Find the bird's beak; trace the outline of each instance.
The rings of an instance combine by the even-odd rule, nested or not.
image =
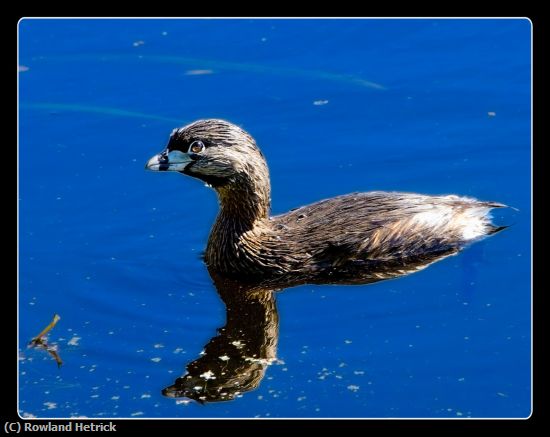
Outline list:
[[[154,171],[183,171],[188,164],[193,161],[188,154],[177,150],[170,151],[165,150],[159,154],[152,157],[147,163],[145,167],[146,169]]]

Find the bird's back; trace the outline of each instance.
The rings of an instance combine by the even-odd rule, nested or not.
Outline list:
[[[295,269],[308,272],[313,278],[325,283],[332,277],[337,282],[345,281],[349,275],[350,282],[363,283],[367,280],[379,280],[418,270],[441,258],[455,253],[467,244],[500,230],[490,222],[489,209],[505,205],[456,196],[430,196],[393,192],[369,192],[348,194],[325,200],[293,210],[288,213],[273,217],[271,223],[280,245],[294,247],[295,251],[291,250],[286,252],[296,259]]]

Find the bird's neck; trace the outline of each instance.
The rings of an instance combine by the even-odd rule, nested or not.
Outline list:
[[[239,232],[245,232],[253,228],[257,223],[268,219],[270,207],[270,186],[268,180],[259,179],[257,180],[247,175],[246,177],[237,179],[231,183],[216,189],[217,191],[220,203],[220,211],[217,220],[218,223],[223,223],[224,229]]]
[[[253,228],[256,224],[269,218],[270,202],[270,191],[269,172],[266,163],[263,161],[257,161],[253,164],[249,163],[245,164],[242,169],[233,176],[229,182],[216,188],[220,203],[220,212],[217,221],[223,221],[226,228],[235,231],[239,231],[244,232]]]
[[[257,165],[237,174],[228,183],[215,187],[220,203],[220,210],[217,218],[211,230],[205,254],[205,262],[212,268],[226,274],[239,271],[243,268],[252,271],[257,267],[251,260],[255,260],[260,256],[261,242],[265,230],[269,228],[268,224],[270,205],[270,192],[269,175],[266,165]]]

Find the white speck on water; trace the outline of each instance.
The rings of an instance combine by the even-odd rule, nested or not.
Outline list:
[[[133,46],[136,47],[138,47],[145,44],[146,43],[142,40],[138,40],[134,42],[133,41]]]
[[[466,378],[462,377],[457,379],[459,380],[457,381],[462,382],[466,380],[464,379]]]
[[[411,348],[413,347],[413,344],[409,344],[408,347]]]
[[[495,393],[499,396],[504,397],[508,397],[508,395],[504,393],[500,392]]]
[[[470,337],[466,336],[465,335],[464,340],[469,340],[469,338]]]
[[[153,239],[151,238],[155,238],[155,235],[154,234],[150,234],[149,237],[149,238]]]
[[[94,395],[89,396],[92,398],[97,398],[100,396],[98,394],[94,394]]]
[[[71,346],[77,346],[79,345],[79,341],[81,338],[82,337],[74,336],[69,340],[67,344]]]
[[[355,375],[364,375],[365,372],[363,371],[357,371],[357,370],[353,372]]]
[[[187,405],[191,403],[193,401],[185,399],[180,399],[182,400],[176,400],[176,405]]]
[[[345,367],[346,365],[346,363],[342,362],[340,363],[339,363],[338,367],[341,368]]]
[[[114,400],[119,400],[120,398],[120,396],[112,396],[111,399]]]
[[[456,414],[457,416],[461,416],[464,414],[461,412],[457,411]]]
[[[263,395],[258,395],[257,398],[258,400],[262,400],[263,399]]]
[[[218,358],[223,361],[227,361],[231,358],[230,357],[226,355],[223,355]]]
[[[209,69],[194,69],[192,70],[187,70],[185,73],[185,75],[195,76],[196,75],[207,75],[212,74],[215,72],[213,70]]]
[[[161,358],[159,357],[153,357],[155,358],[151,358],[151,361],[155,362],[156,363],[157,363],[161,361]]]
[[[48,410],[57,408],[57,403],[53,402],[44,402],[43,404]]]
[[[62,198],[63,197],[60,196],[56,197],[56,201],[57,199],[58,201],[62,199]]]
[[[135,351],[138,353],[140,353],[144,352],[144,349],[140,349]]]
[[[18,72],[25,72],[29,70],[29,67],[23,65],[19,65],[18,68]]]
[[[347,389],[353,392],[357,392],[360,388],[359,386],[355,385],[349,385],[348,384]]]
[[[163,344],[159,343],[158,343],[154,345],[154,348],[159,349],[159,348],[163,348],[164,346]]]
[[[160,34],[163,36],[169,35],[168,34],[168,32],[164,31]]]
[[[351,344],[352,342],[352,340],[346,340],[348,339],[344,340],[344,343],[347,344]]]
[[[496,112],[492,111],[490,111],[486,114],[490,117],[494,117],[496,116]]]
[[[141,395],[141,399],[144,399],[151,398],[151,395],[147,393],[145,393]]]
[[[318,106],[320,106],[328,104],[330,102],[327,100],[315,100],[314,102],[313,100],[313,105]]]
[[[109,330],[108,335],[113,335],[114,333],[114,331],[110,331]]]
[[[206,380],[212,379],[216,379],[213,372],[209,370],[208,371],[203,373],[199,375],[200,377],[205,379]]]
[[[179,347],[177,348],[173,351],[174,354],[178,354],[182,352],[183,350],[183,348]]]
[[[261,42],[266,42],[267,40],[267,38],[266,37],[262,37],[261,40]]]
[[[139,411],[131,413],[132,418],[133,417],[138,416],[140,416],[144,414],[142,411]]]
[[[300,402],[307,399],[307,397],[305,396],[300,396],[302,397],[298,397],[297,400],[299,402]]]

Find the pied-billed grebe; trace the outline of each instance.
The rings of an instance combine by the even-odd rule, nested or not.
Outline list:
[[[200,120],[173,131],[165,150],[148,161],[146,169],[160,171],[176,171],[202,180],[217,191],[221,208],[210,234],[204,258],[209,268],[229,277],[254,280],[260,278],[308,283],[362,283],[380,280],[415,271],[447,255],[455,254],[466,245],[503,229],[492,224],[488,211],[505,205],[452,195],[436,196],[394,192],[373,192],[348,194],[317,202],[270,218],[270,184],[268,168],[264,157],[251,135],[239,127],[224,120]]]

